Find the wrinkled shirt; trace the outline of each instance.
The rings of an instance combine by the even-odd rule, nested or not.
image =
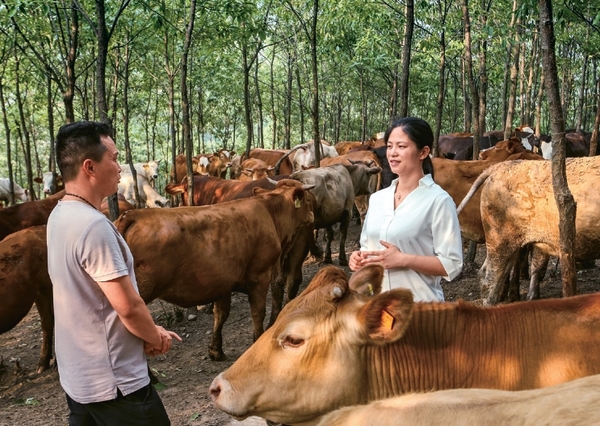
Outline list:
[[[451,281],[461,272],[463,263],[462,242],[456,206],[449,194],[433,181],[429,174],[419,180],[419,186],[405,197],[398,207],[394,210],[394,194],[399,179],[394,180],[390,186],[371,195],[368,209],[361,235],[361,250],[385,250],[384,246],[380,244],[380,239],[397,247],[404,253],[438,257],[446,272],[445,279]],[[428,275],[406,268],[394,268],[385,271],[382,291],[398,288],[405,288],[411,290],[415,301],[444,301],[444,295],[440,284],[441,277]]]

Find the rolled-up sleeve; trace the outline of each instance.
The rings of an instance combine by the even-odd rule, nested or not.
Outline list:
[[[445,270],[447,274],[443,278],[449,281],[457,277],[462,270],[463,264],[463,258],[462,241],[456,207],[450,196],[441,198],[438,206],[434,211],[434,216],[432,222],[432,230],[435,255],[437,256]]]

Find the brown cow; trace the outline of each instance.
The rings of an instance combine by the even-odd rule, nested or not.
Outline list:
[[[124,213],[124,212],[135,208],[135,206],[128,202],[123,195],[119,193],[117,196],[117,200],[118,204],[119,214]],[[108,201],[108,197],[105,197],[101,203],[100,210],[106,217],[110,219],[110,215]]]
[[[481,282],[482,297],[487,297],[486,302],[494,305],[499,301],[505,279],[513,265],[520,248],[530,244],[547,255],[558,256],[559,244],[559,227],[558,212],[553,193],[551,165],[549,161],[513,161],[500,163],[482,173],[458,208],[469,205],[472,194],[480,193],[480,210],[486,241],[487,257],[479,273]],[[600,259],[600,193],[596,188],[600,183],[600,156],[567,159],[566,170],[568,185],[577,205],[576,225],[577,231],[573,255],[579,260]],[[530,287],[530,294],[534,292],[532,288],[535,284],[533,275]],[[544,219],[532,222],[531,218],[536,216]],[[482,191],[476,190],[485,182]]]
[[[46,225],[32,227],[13,233],[0,242],[0,300],[2,300],[2,309],[0,309],[0,333],[7,332],[19,323],[29,312],[34,302],[40,315],[43,338],[37,370],[38,374],[49,368],[52,355],[52,344],[54,323],[52,295],[52,285],[48,274],[47,267]]]
[[[256,195],[249,198],[221,204],[197,207],[181,207],[174,209],[157,209],[131,210],[121,215],[115,224],[130,248],[135,260],[136,276],[140,294],[146,303],[158,298],[185,307],[214,302],[214,324],[212,340],[209,346],[209,356],[215,360],[226,359],[222,349],[222,327],[229,314],[232,290],[248,293],[254,328],[255,339],[262,334],[267,292],[270,283],[277,277],[282,260],[290,249],[298,228],[312,222],[315,218],[306,197],[306,190],[311,188],[293,180],[286,179],[279,182],[275,190],[263,192],[255,188]]]
[[[276,322],[227,370],[216,377],[209,389],[215,406],[239,420],[254,415],[285,424],[310,424],[326,413],[338,408],[409,393],[458,388],[481,388],[515,390],[541,388],[600,373],[600,294],[524,302],[484,308],[464,302],[446,303],[413,303],[411,291],[398,289],[380,293],[383,270],[382,266],[372,265],[354,273],[349,282],[343,271],[334,267],[322,268],[305,291],[284,307]]]
[[[181,182],[182,179],[187,176],[187,169],[186,156],[182,154],[176,155],[176,164],[174,174],[176,184],[177,183]],[[208,170],[209,160],[205,156],[201,165],[200,162],[201,156],[193,156],[192,159],[193,174],[208,175]]]
[[[270,176],[274,176],[274,166],[270,166],[262,160],[257,158],[250,158],[243,161],[240,166],[240,173],[237,179],[241,181],[247,181],[258,180]]]
[[[370,146],[360,141],[342,141],[335,144],[334,146],[339,156],[347,154],[350,150],[356,147],[360,147],[359,148],[359,150],[364,150],[360,148],[370,148]]]
[[[270,166],[276,167],[279,160],[283,157],[285,157],[282,162],[281,162],[279,166],[279,170],[275,170],[276,174],[288,175],[292,174],[294,170],[294,165],[288,155],[286,158],[285,156],[287,152],[282,150],[272,150],[266,149],[256,148],[251,150],[249,154],[249,158],[257,158],[262,160]]]
[[[479,156],[479,160],[488,160],[496,162],[520,159],[533,159],[538,160],[543,158],[542,156],[526,149],[518,138],[514,137],[507,140],[500,141],[492,147],[480,151]]]
[[[594,375],[553,386],[539,389],[520,391],[511,391],[484,389],[457,389],[407,395],[373,402],[369,404],[343,408],[328,414],[319,422],[318,426],[369,426],[373,425],[384,426],[408,425],[415,426],[437,426],[528,425],[578,426],[597,422],[600,413],[597,402],[600,398],[600,375]]]
[[[9,207],[0,210],[0,224],[4,224],[1,228],[8,226],[14,232],[33,226],[41,225],[45,225],[51,212],[57,204],[60,199],[66,194],[64,190],[41,200],[32,201],[26,202]]]

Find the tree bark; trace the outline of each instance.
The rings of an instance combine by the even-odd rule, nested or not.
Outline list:
[[[22,135],[24,135],[24,144],[23,148],[26,171],[27,185],[31,199],[32,200],[36,199],[34,190],[34,186],[32,170],[31,143],[29,130],[25,119],[25,115],[23,105],[23,101],[20,89],[20,57],[15,57],[15,94],[19,115],[20,126],[22,130]]]
[[[512,133],[513,127],[513,120],[515,112],[516,103],[517,87],[519,70],[520,52],[520,23],[521,21],[519,17],[516,21],[517,28],[515,34],[515,39],[512,51],[512,61],[510,73],[510,83],[509,98],[506,116],[506,120],[504,124],[504,138],[509,139]]]
[[[311,60],[312,70],[313,92],[312,116],[313,126],[313,135],[315,154],[315,166],[318,168],[320,164],[321,154],[321,149],[319,123],[319,101],[318,78],[317,46],[317,25],[319,5],[319,0],[313,0],[313,15],[311,25],[311,37],[310,41],[311,49]]]
[[[477,159],[479,155],[479,142],[481,137],[481,133],[479,125],[479,106],[478,93],[473,74],[472,56],[471,45],[472,47],[471,36],[471,27],[469,13],[469,5],[468,0],[463,0],[462,7],[463,11],[465,54],[465,72],[467,81],[471,96],[472,121],[473,125],[473,159]]]
[[[180,79],[180,83],[182,111],[182,122],[183,142],[185,147],[187,171],[187,181],[188,185],[187,189],[188,195],[189,205],[194,206],[194,200],[193,167],[192,161],[193,151],[193,143],[191,133],[190,110],[187,83],[188,55],[192,41],[192,37],[195,19],[196,4],[196,0],[191,0],[190,9],[189,20],[186,31],[180,66],[181,72]]]
[[[14,179],[12,163],[11,144],[11,137],[10,139],[11,130],[8,122],[8,118],[4,96],[4,86],[2,82],[2,76],[0,76],[0,102],[2,110],[2,116],[5,133],[6,143],[6,156],[8,173],[9,185],[9,204],[13,205],[15,204],[14,193]]]
[[[400,92],[399,97],[400,103],[398,112],[400,117],[404,117],[408,116],[409,81],[411,55],[412,41],[414,26],[414,0],[406,0],[405,5],[405,17],[406,21],[402,51],[402,71],[400,81]]]
[[[552,161],[552,184],[559,214],[559,234],[560,238],[559,249],[562,282],[564,297],[577,294],[577,280],[574,257],[576,206],[574,199],[567,185],[565,158],[566,149],[564,127],[564,121],[559,91],[555,49],[552,8],[551,0],[539,0],[540,20],[540,32],[541,48],[546,91],[549,105],[552,133],[552,144],[553,148]]]

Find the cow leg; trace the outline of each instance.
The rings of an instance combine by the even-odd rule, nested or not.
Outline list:
[[[351,211],[346,210],[343,214],[340,223],[340,235],[339,258],[339,265],[344,266],[348,266],[347,256],[346,255],[345,246],[347,234],[348,229],[351,218]]]
[[[518,250],[510,252],[510,257],[503,255],[498,255],[497,252],[492,251],[488,248],[486,259],[479,272],[480,285],[481,289],[481,295],[485,303],[491,305],[497,304],[501,299],[502,293],[507,282],[507,278],[515,262],[519,252]],[[507,249],[505,246],[504,250],[499,250],[500,253],[507,253]]]
[[[550,256],[544,253],[540,249],[534,247],[532,253],[529,273],[530,277],[530,284],[527,296],[527,300],[538,299],[540,298],[540,284],[546,273]]]
[[[286,265],[284,263],[284,268],[280,272],[276,280],[272,282],[270,287],[271,291],[271,312],[269,322],[267,328],[273,325],[283,306],[283,299],[284,287],[286,284],[287,278],[282,271],[286,269]],[[285,262],[287,263],[287,259]]]
[[[41,373],[50,367],[50,361],[52,357],[52,353],[54,322],[53,308],[52,289],[50,288],[41,288],[35,302],[40,318],[43,338],[38,365],[36,372]]]
[[[210,345],[209,346],[209,357],[215,361],[221,361],[227,359],[222,349],[222,330],[224,322],[226,321],[229,315],[231,306],[231,292],[229,294],[214,302],[213,314],[214,316],[213,329],[213,333]]]
[[[331,244],[334,236],[334,232],[332,226],[328,226],[326,229],[326,248],[325,252],[324,263],[330,264],[334,262],[332,260],[331,249]]]
[[[269,279],[259,279],[259,280],[251,285],[248,292],[248,296],[253,325],[253,338],[255,342],[264,332],[264,321],[266,314],[266,301],[268,285],[261,284]]]

